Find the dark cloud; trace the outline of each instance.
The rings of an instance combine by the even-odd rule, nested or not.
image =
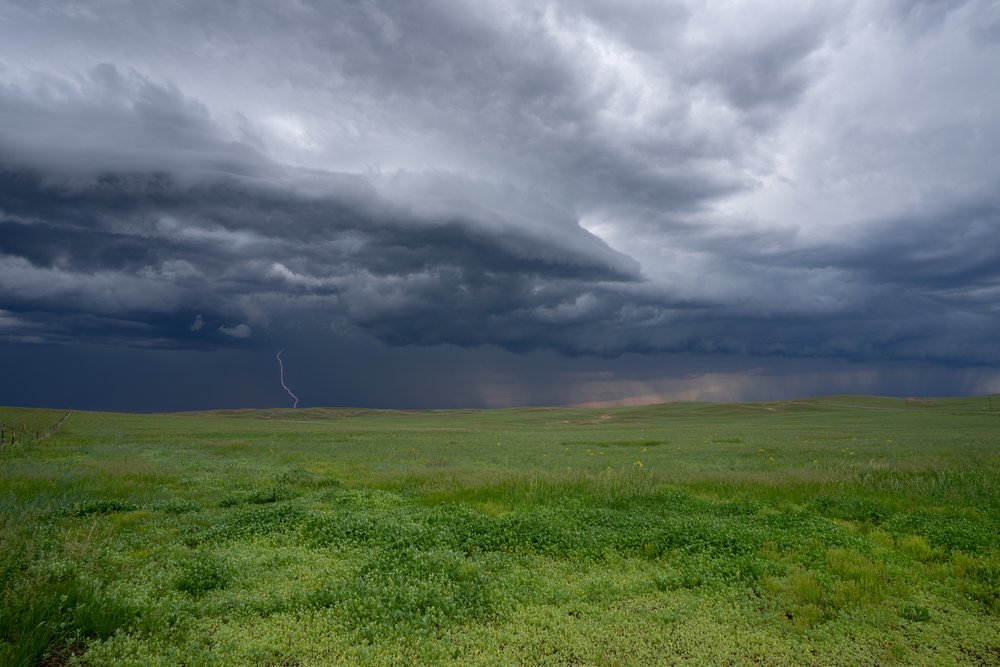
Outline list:
[[[12,345],[107,343],[151,350],[249,352],[296,337],[373,339],[397,348],[502,349],[524,355],[557,353],[584,365],[583,357],[682,354],[838,359],[867,363],[901,360],[956,366],[996,365],[1000,286],[1000,203],[997,199],[1000,95],[988,84],[996,67],[996,3],[898,0],[888,4],[631,2],[471,3],[307,2],[273,5],[235,0],[224,3],[160,3],[124,8],[113,4],[7,3],[0,6],[0,37],[7,46],[0,72],[0,339]]]
[[[512,353],[492,348],[386,348],[370,340],[302,335],[285,340],[285,379],[304,405],[410,408],[499,407],[547,404],[595,404],[689,400],[773,400],[835,392],[908,396],[970,394],[1000,391],[999,379],[987,369],[955,369],[929,364],[899,363],[859,364],[833,359],[794,359],[741,357],[730,355],[629,355],[613,360],[592,357],[569,358],[546,352]],[[274,348],[267,353],[239,347],[211,351],[152,349],[82,343],[75,346],[16,345],[0,343],[0,362],[6,381],[0,385],[0,404],[48,405],[78,409],[109,409],[151,411],[254,407],[291,407],[291,400],[280,386]]]
[[[132,77],[138,103],[106,106],[94,131],[107,133],[96,145],[97,162],[70,142],[54,146],[25,134],[4,138],[18,147],[0,168],[0,189],[3,193],[3,308],[41,319],[39,314],[78,313],[107,317],[116,337],[126,335],[120,321],[147,322],[153,314],[183,313],[174,324],[186,323],[178,338],[190,339],[190,311],[195,308],[221,319],[241,314],[268,325],[268,316],[243,305],[258,297],[274,303],[285,297],[328,295],[326,318],[343,316],[366,329],[381,331],[386,320],[401,322],[399,331],[382,333],[382,338],[404,342],[504,342],[487,334],[473,340],[447,331],[452,321],[472,323],[491,312],[500,319],[539,305],[557,304],[608,283],[639,281],[638,265],[580,228],[566,213],[509,187],[491,188],[448,175],[398,173],[374,184],[364,177],[281,168],[223,138],[197,105],[186,102],[178,91]],[[136,145],[114,135],[122,127],[127,140],[147,125],[152,136],[136,154]],[[216,327],[230,338],[249,338],[248,324]],[[98,96],[107,78],[124,87],[117,73],[103,66],[90,79],[99,78]],[[168,118],[172,136],[160,146],[161,127],[148,118]],[[4,107],[18,106],[30,117],[31,101],[3,99]],[[69,103],[58,110],[68,120],[82,115]],[[418,333],[424,320],[435,323],[436,333]],[[166,111],[146,105],[149,99],[161,100]],[[93,141],[93,133],[75,138],[75,144]],[[231,164],[233,154],[243,156],[238,166]],[[184,162],[176,156],[191,149]]]

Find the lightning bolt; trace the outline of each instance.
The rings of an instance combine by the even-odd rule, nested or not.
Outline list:
[[[294,399],[293,408],[297,408],[298,398],[288,387],[285,383],[284,379],[283,364],[281,359],[282,349],[275,355],[279,365],[279,374],[280,382],[285,391]]]

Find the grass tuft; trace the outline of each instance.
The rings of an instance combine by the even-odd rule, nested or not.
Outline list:
[[[225,563],[217,557],[202,552],[177,563],[179,573],[174,583],[177,590],[197,596],[203,595],[210,591],[224,588],[229,584],[230,578],[229,569]]]

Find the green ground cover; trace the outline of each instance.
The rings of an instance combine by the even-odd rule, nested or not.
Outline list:
[[[943,665],[1000,663],[1000,412],[988,412],[985,399],[910,400],[842,396],[763,404],[681,404],[600,410],[392,411],[313,409],[150,415],[72,413],[53,436],[22,447],[0,449],[0,664],[179,665],[476,664],[664,664]],[[62,412],[0,409],[1,415],[53,424]]]
[[[18,408],[0,408],[0,447],[24,445],[41,438],[47,437],[67,411]]]

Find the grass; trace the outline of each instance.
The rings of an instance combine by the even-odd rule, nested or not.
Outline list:
[[[163,415],[72,413],[48,439],[0,451],[0,661],[4,665],[58,665],[595,664],[1000,664],[1000,413],[985,411],[983,399],[912,400],[841,396],[761,404],[678,404],[610,409],[524,409],[489,411],[249,410]],[[0,419],[50,426],[63,412],[0,409]]]
[[[67,414],[67,411],[17,408],[0,408],[0,447],[24,445],[48,436]]]

